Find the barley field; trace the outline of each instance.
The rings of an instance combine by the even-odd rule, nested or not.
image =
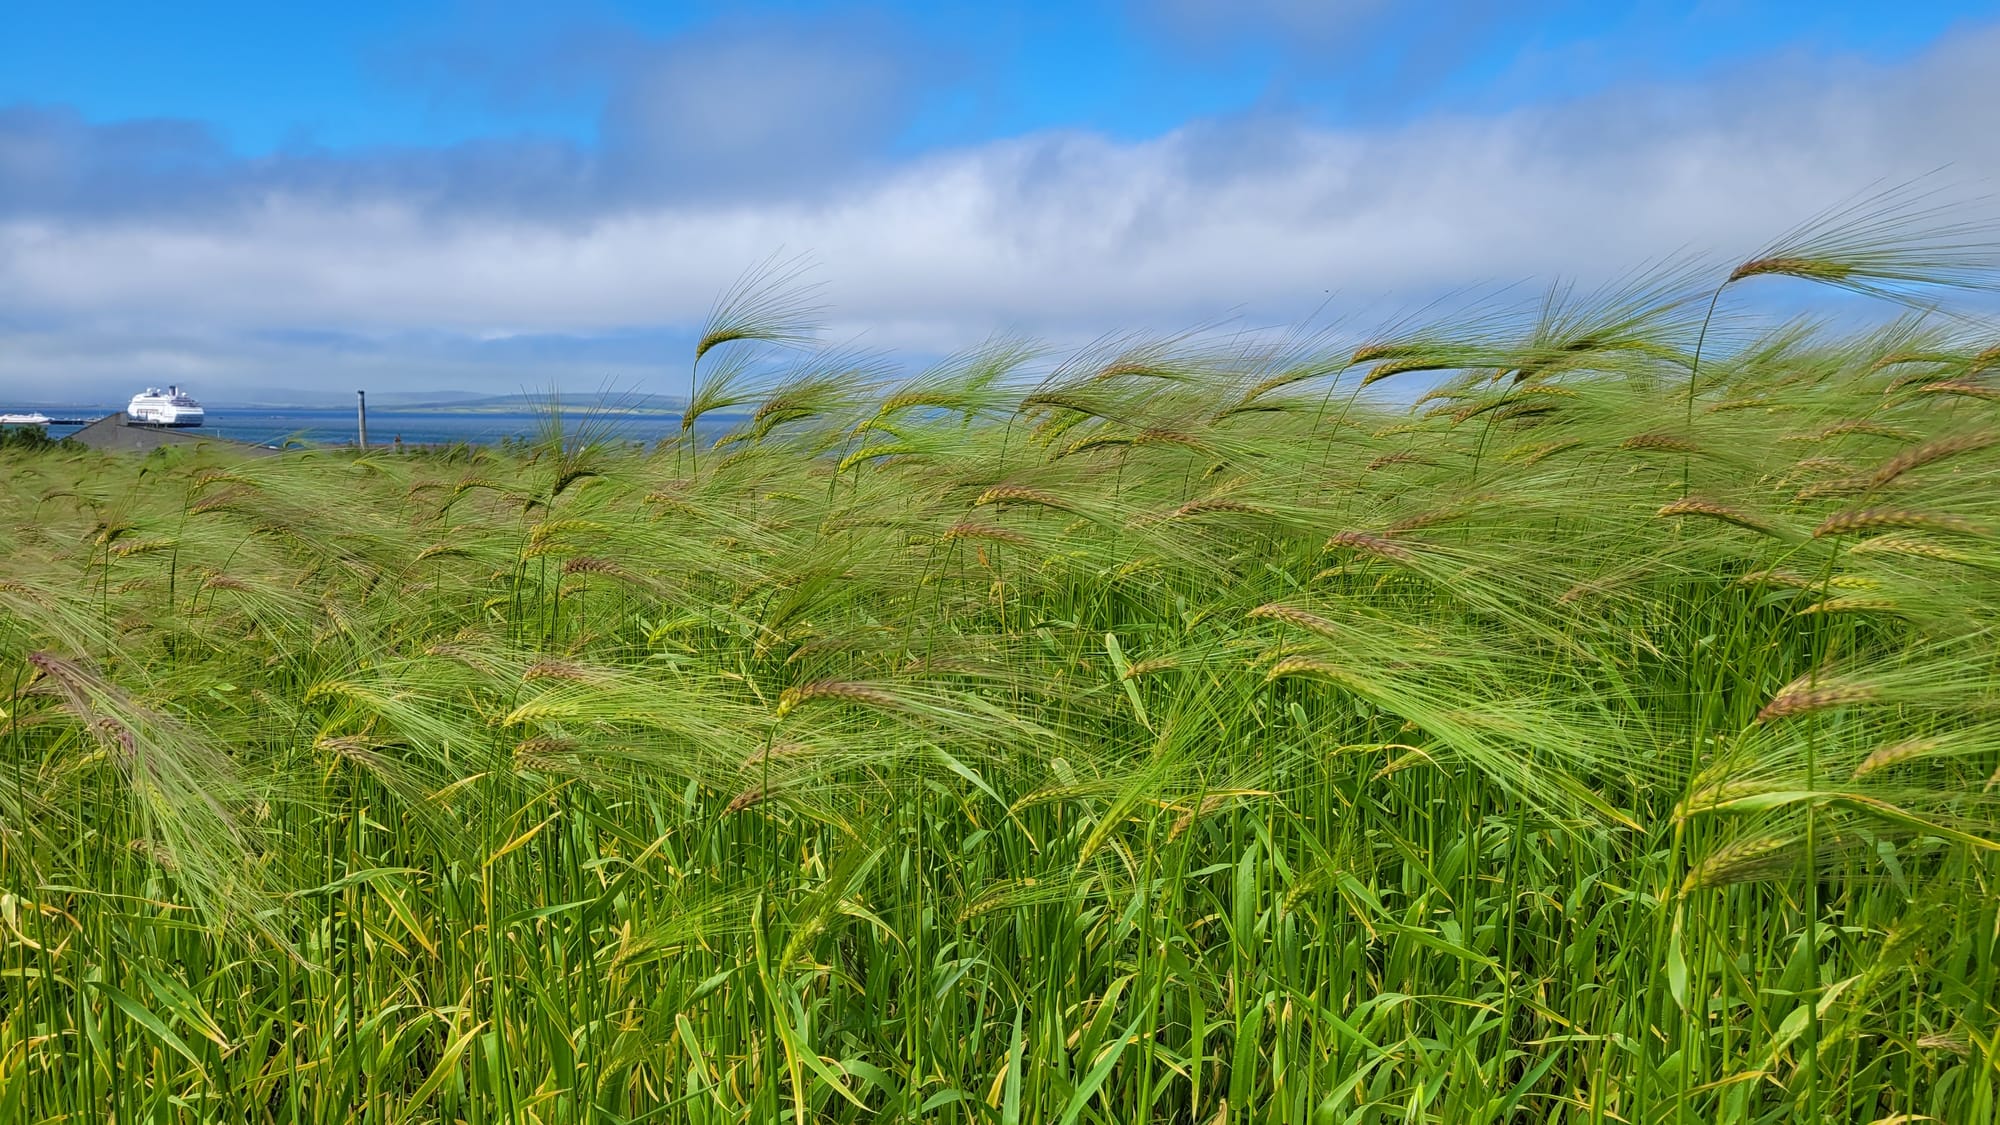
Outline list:
[[[571,413],[527,448],[238,456],[220,448],[118,459],[59,448],[0,453],[0,1118],[26,1122],[1440,1122],[1987,1122],[2000,1112],[2000,806],[2000,347],[1974,320],[1923,310],[1847,328],[1854,293],[1917,304],[1982,282],[1952,254],[1834,233],[1714,271],[1659,270],[1591,295],[1559,290],[1530,314],[1408,320],[1371,335],[1114,340],[1066,357],[1003,341],[912,374],[874,357],[809,350],[783,276],[754,279],[721,301],[700,352],[692,413],[748,418],[725,437],[637,447]],[[1748,287],[1828,298],[1828,314],[1757,326],[1731,310]]]

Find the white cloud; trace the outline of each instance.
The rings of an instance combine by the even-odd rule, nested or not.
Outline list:
[[[2000,31],[1965,32],[1902,66],[1884,69],[1839,59],[1745,72],[1705,86],[1634,89],[1492,117],[1441,118],[1371,131],[1333,131],[1275,121],[1207,122],[1149,142],[1121,143],[1086,134],[1044,134],[927,156],[843,185],[737,202],[669,202],[559,221],[489,210],[451,218],[385,193],[342,202],[273,190],[251,209],[184,223],[154,216],[0,221],[0,285],[14,314],[85,336],[193,327],[217,350],[248,333],[302,328],[350,333],[576,333],[695,321],[733,275],[779,248],[816,257],[837,319],[878,346],[948,347],[1006,328],[1058,334],[1191,323],[1239,309],[1265,323],[1306,314],[1331,290],[1356,299],[1421,298],[1454,284],[1556,274],[1598,279],[1686,247],[1740,254],[1870,182],[1906,180],[1947,164],[1942,180],[1990,187],[2000,172],[2000,139],[1986,125],[2000,99]],[[0,350],[0,388],[49,377],[62,349]]]

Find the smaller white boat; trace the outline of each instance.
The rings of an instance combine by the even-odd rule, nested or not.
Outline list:
[[[46,426],[51,423],[50,416],[35,411],[34,413],[0,413],[0,425]]]
[[[126,424],[174,427],[199,427],[205,421],[205,412],[201,405],[177,386],[171,386],[165,390],[149,387],[142,393],[133,397],[126,411]]]

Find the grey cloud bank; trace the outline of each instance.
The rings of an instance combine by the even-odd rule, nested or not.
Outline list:
[[[701,99],[720,78],[680,60],[636,69],[606,102],[604,144],[507,138],[440,149],[233,156],[203,127],[187,122],[87,123],[59,107],[0,108],[0,390],[15,394],[53,379],[207,378],[217,385],[296,385],[400,369],[407,380],[511,390],[524,381],[624,379],[663,391],[679,384],[677,356],[649,364],[629,347],[493,348],[506,337],[621,338],[691,325],[739,270],[781,248],[816,258],[841,327],[871,346],[945,351],[1005,329],[1065,336],[1129,327],[1177,327],[1237,310],[1264,324],[1308,314],[1330,290],[1362,301],[1421,300],[1455,284],[1561,274],[1587,281],[1687,248],[1738,254],[1867,184],[1945,169],[1940,179],[1989,190],[2000,171],[2000,140],[1985,125],[2000,100],[2000,30],[1967,30],[1895,68],[1832,59],[1763,66],[1699,86],[1636,88],[1489,117],[1444,117],[1367,130],[1334,130],[1276,117],[1197,123],[1156,139],[1126,144],[1088,133],[1044,133],[885,163],[867,157],[904,94],[903,78],[848,51],[783,40],[739,46],[794,77],[718,108]],[[853,95],[809,109],[829,85]]]

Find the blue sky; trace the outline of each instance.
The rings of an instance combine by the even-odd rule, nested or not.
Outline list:
[[[582,57],[592,44],[657,45],[722,28],[879,36],[889,62],[915,72],[889,142],[898,148],[970,143],[1049,128],[1087,128],[1130,140],[1165,132],[1194,118],[1280,106],[1325,122],[1378,121],[1445,109],[1489,110],[1634,80],[1681,77],[1773,52],[1840,52],[1889,61],[1917,52],[1957,24],[1993,18],[1994,4],[1947,0],[1918,3],[1805,3],[1801,2],[1392,4],[1054,2],[994,5],[778,3],[456,4],[362,0],[334,5],[101,3],[13,4],[0,45],[0,102],[72,106],[94,122],[172,117],[208,123],[233,150],[250,156],[296,146],[436,145],[527,130],[594,142],[603,101],[624,60]]]
[[[729,278],[775,251],[811,256],[826,284],[832,338],[920,354],[966,345],[1003,330],[1077,340],[1120,328],[1162,329],[1226,318],[1284,324],[1335,298],[1341,312],[1380,318],[1460,284],[1608,275],[1675,250],[1739,251],[1867,185],[1935,170],[1977,194],[1999,173],[1999,19],[1992,3],[1635,3],[1223,0],[994,5],[617,3],[41,4],[0,1],[0,397],[33,398],[48,385],[112,388],[167,377],[222,389],[379,383],[502,390],[552,383],[680,386],[684,337]]]

